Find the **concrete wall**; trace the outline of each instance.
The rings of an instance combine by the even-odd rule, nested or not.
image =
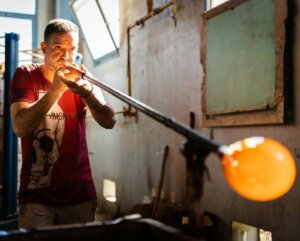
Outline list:
[[[206,135],[211,135],[218,143],[227,144],[250,136],[259,135],[270,137],[278,140],[289,148],[299,164],[300,148],[299,140],[300,128],[300,115],[297,108],[300,104],[300,96],[296,94],[300,91],[299,54],[295,54],[295,81],[294,85],[295,97],[295,123],[287,125],[268,125],[264,126],[203,129],[201,121],[201,91],[202,69],[200,62],[200,38],[201,16],[203,9],[203,1],[195,0],[178,0],[178,23],[176,28],[171,18],[171,9],[148,21],[144,27],[132,30],[132,93],[133,97],[168,115],[172,116],[181,122],[189,124],[189,112],[194,112],[196,116],[196,128]],[[135,203],[141,203],[144,195],[149,195],[151,188],[157,188],[164,147],[169,144],[170,150],[168,159],[164,190],[168,201],[171,192],[175,192],[177,203],[185,203],[185,161],[179,150],[184,138],[147,117],[140,112],[137,119],[117,115],[117,126],[112,130],[105,130],[97,126],[91,118],[87,119],[88,129],[88,140],[93,173],[98,193],[101,198],[103,178],[107,178],[117,183],[117,197],[122,213],[128,213]],[[211,180],[206,181],[203,200],[204,209],[217,215],[230,225],[234,220],[272,231],[274,241],[298,241],[300,234],[299,224],[300,220],[300,202],[299,177],[289,193],[280,199],[271,202],[259,203],[249,201],[235,194],[228,186],[223,176],[220,163],[216,156],[211,155],[206,162],[211,175]],[[127,56],[126,27],[146,15],[146,1],[134,0],[122,0],[120,21],[121,31],[121,44],[119,57],[97,66],[92,62],[90,54],[85,48],[84,63],[97,78],[125,93],[127,92],[126,66]],[[105,93],[108,102],[112,104],[116,111],[122,110],[125,104],[110,95]],[[164,5],[167,1],[155,0],[154,7]],[[295,53],[299,52],[299,37],[297,37]],[[299,36],[299,25],[297,20],[296,29]],[[98,205],[102,205],[102,198]]]
[[[196,112],[197,126],[200,127],[200,105],[201,71],[199,47],[200,43],[200,17],[203,6],[199,1],[179,1],[178,18],[178,26],[174,27],[171,8],[147,22],[143,28],[138,27],[132,30],[131,40],[132,44],[131,50],[132,62],[132,93],[133,97],[168,115],[172,116],[180,121],[188,124],[190,111]],[[89,148],[93,154],[92,161],[95,180],[100,193],[102,178],[107,178],[117,182],[117,194],[120,201],[122,212],[128,212],[133,205],[142,201],[144,195],[149,195],[151,187],[157,188],[164,147],[169,144],[170,150],[167,166],[167,172],[165,183],[166,198],[170,196],[171,191],[175,192],[177,202],[181,203],[185,202],[185,161],[179,150],[184,138],[151,119],[139,112],[137,121],[129,117],[117,116],[117,126],[112,130],[104,130],[96,126],[93,120],[88,120]],[[121,23],[122,31],[120,53],[119,57],[104,64],[95,67],[89,57],[89,52],[85,54],[84,62],[96,77],[123,92],[127,93],[127,79],[126,75],[127,53],[126,30],[127,26],[133,23],[138,19],[146,15],[146,1],[121,1]],[[108,100],[118,112],[126,105],[113,97],[106,95]],[[154,1],[154,8],[163,5],[167,1]]]
[[[39,0],[37,7],[38,5],[37,12],[39,13],[38,15],[38,19],[37,28],[38,38],[37,42],[38,44],[37,48],[38,47],[40,46],[40,42],[42,42],[44,38],[43,33],[44,35],[44,30],[49,20],[50,20],[55,17],[55,2],[53,1],[43,0]]]

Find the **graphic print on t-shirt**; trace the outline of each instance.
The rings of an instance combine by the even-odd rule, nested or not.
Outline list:
[[[58,149],[62,142],[64,132],[65,128],[65,120],[63,117],[63,112],[59,105],[56,103],[46,115],[38,128],[33,133],[34,138],[33,143],[33,152],[36,154],[32,161],[31,170],[30,181],[28,185],[28,189],[33,189],[47,187],[51,184],[53,167],[57,161],[59,157],[59,153]],[[39,91],[39,99],[46,93]]]

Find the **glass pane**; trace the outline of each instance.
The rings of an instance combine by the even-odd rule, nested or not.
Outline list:
[[[215,7],[229,0],[211,0],[211,8]]]
[[[36,11],[35,0],[0,0],[0,11],[9,12],[19,13],[32,14],[34,15]]]
[[[32,49],[32,25],[31,20],[18,19],[14,18],[0,17],[0,36],[5,36],[5,33],[9,33],[13,32],[19,34],[19,50],[28,50]],[[32,57],[29,55],[20,52],[19,56],[19,60],[20,64],[22,64],[27,61],[25,60],[31,61]],[[0,63],[4,62],[5,58],[4,54],[2,54],[5,50],[4,46],[5,44],[5,38],[0,38],[1,53],[0,58]]]
[[[95,1],[91,0],[87,1],[84,1],[76,1],[73,5],[74,10],[77,17],[89,48],[94,59],[97,59],[115,50],[113,43],[110,37],[105,24],[102,17],[99,9]]]
[[[232,224],[232,240],[235,241],[272,241],[272,233],[269,231],[268,231],[252,226],[236,221],[233,221]]]
[[[108,23],[109,27],[111,31],[117,47],[119,47],[119,41],[120,43],[119,36],[119,0],[98,0],[99,3],[104,13],[106,19]]]

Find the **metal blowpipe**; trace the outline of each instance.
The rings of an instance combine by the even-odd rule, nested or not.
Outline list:
[[[148,116],[157,121],[172,129],[178,133],[186,137],[187,139],[195,141],[201,146],[205,148],[206,150],[222,154],[219,149],[220,145],[214,142],[195,130],[186,125],[179,122],[175,120],[175,118],[167,116],[147,105],[135,99],[96,79],[89,74],[84,72],[70,64],[67,64],[68,68],[69,68],[83,79],[88,81],[106,91],[114,96],[119,99],[134,107]]]
[[[183,153],[187,160],[189,170],[193,178],[194,187],[196,191],[196,198],[201,198],[204,166],[202,164],[209,152],[214,152],[218,154],[221,160],[223,171],[225,178],[235,192],[248,199],[255,201],[269,201],[280,197],[288,192],[294,183],[296,176],[296,167],[294,158],[288,149],[279,142],[269,138],[261,137],[250,137],[227,146],[218,144],[214,142],[188,126],[178,122],[173,118],[169,117],[146,105],[138,101],[103,83],[73,66],[68,66],[84,79],[99,87],[132,106],[152,118],[177,132],[187,138]]]

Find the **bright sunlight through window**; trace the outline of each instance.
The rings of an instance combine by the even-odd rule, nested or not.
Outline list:
[[[229,1],[227,0],[206,0],[206,10],[208,10],[217,6],[223,3]]]
[[[117,52],[119,47],[119,0],[76,0],[72,5],[73,10],[79,22],[82,31],[89,49],[94,60],[98,62],[105,57]]]
[[[0,64],[4,62],[5,54],[5,33],[9,33],[13,32],[19,35],[19,64],[30,63],[32,62],[32,56],[23,52],[32,50],[36,42],[36,4],[36,0],[26,0],[26,4],[24,4],[24,0],[0,0]]]
[[[0,10],[4,12],[10,12],[26,14],[35,14],[36,11],[35,0],[25,0],[26,4],[24,4],[24,0],[12,0],[6,1],[8,0],[0,0]]]

